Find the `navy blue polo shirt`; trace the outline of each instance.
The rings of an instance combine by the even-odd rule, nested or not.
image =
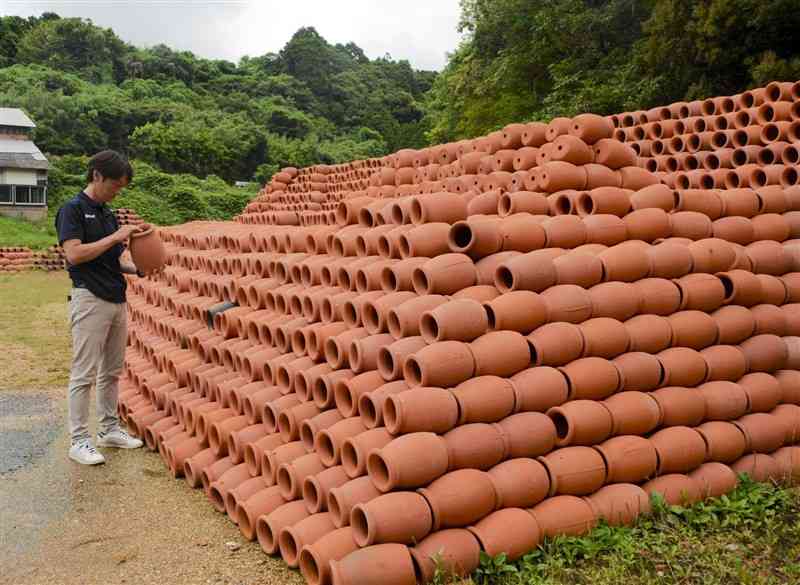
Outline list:
[[[106,204],[95,202],[83,191],[65,203],[57,212],[55,223],[60,244],[75,238],[83,243],[90,243],[98,241],[118,230],[119,226],[115,215]],[[119,260],[124,248],[122,244],[116,244],[95,259],[76,265],[68,264],[68,271],[74,286],[85,288],[101,299],[115,303],[124,303],[126,299],[126,282],[122,274]]]

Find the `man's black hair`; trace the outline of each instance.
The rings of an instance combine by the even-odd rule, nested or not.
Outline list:
[[[129,183],[133,177],[133,170],[127,158],[115,151],[111,150],[104,150],[94,155],[89,161],[87,175],[87,182],[92,183],[94,176],[94,171],[98,171],[104,179],[118,180],[125,177]]]

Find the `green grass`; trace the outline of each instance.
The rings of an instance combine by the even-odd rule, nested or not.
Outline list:
[[[514,563],[507,562],[502,555],[493,559],[484,555],[480,569],[466,582],[481,585],[651,585],[693,584],[714,585],[742,584],[763,585],[800,583],[800,494],[797,490],[753,482],[743,476],[741,485],[730,494],[688,508],[669,506],[655,500],[653,514],[643,518],[633,527],[612,527],[601,525],[584,537],[560,538],[546,542],[536,550]],[[449,581],[440,577],[440,584]]]
[[[25,220],[0,216],[0,247],[13,246],[24,246],[38,251],[57,243],[57,238],[52,220],[49,216],[44,220],[37,222],[33,222]]]
[[[65,384],[68,379],[71,356],[71,341],[67,318],[67,303],[66,299],[70,286],[66,272],[48,272],[33,271],[18,273],[0,273],[0,357],[0,391],[8,390],[51,387]]]

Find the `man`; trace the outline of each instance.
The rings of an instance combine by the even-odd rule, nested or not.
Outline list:
[[[126,323],[126,282],[122,273],[140,274],[133,264],[121,260],[123,244],[139,228],[129,225],[119,226],[114,214],[107,205],[132,179],[133,171],[128,161],[117,152],[106,150],[97,154],[89,160],[86,188],[60,208],[56,217],[58,239],[64,250],[73,287],[70,295],[69,316],[73,345],[73,354],[69,386],[69,428],[71,439],[69,457],[79,463],[89,465],[104,463],[105,459],[94,447],[89,432],[90,385],[95,382],[97,393],[97,407],[99,423],[97,446],[131,449],[142,447],[142,441],[130,436],[120,427],[117,413],[118,381],[123,365],[127,338]]]

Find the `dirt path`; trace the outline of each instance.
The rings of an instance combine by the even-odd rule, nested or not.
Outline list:
[[[297,572],[288,570],[283,562],[266,556],[256,543],[245,542],[236,526],[212,508],[201,490],[193,490],[182,480],[172,480],[159,456],[144,449],[135,451],[104,450],[108,463],[97,467],[82,467],[66,458],[67,439],[63,423],[66,405],[56,392],[7,395],[1,405],[19,401],[13,409],[0,409],[0,469],[15,461],[16,470],[0,473],[0,583],[29,584],[158,583],[183,584],[208,583],[214,584],[303,583]],[[25,449],[32,435],[49,437],[47,444]],[[22,411],[34,405],[29,415]]]

